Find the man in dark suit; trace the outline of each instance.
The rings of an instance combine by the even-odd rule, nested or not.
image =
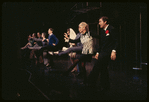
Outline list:
[[[100,39],[99,48],[95,56],[96,60],[97,59],[95,63],[93,68],[88,77],[88,80],[87,81],[90,86],[94,87],[96,84],[99,74],[100,71],[100,79],[101,85],[103,90],[107,90],[110,89],[109,75],[107,67],[110,60],[111,58],[111,60],[115,60],[116,58],[116,52],[118,44],[117,38],[116,31],[113,26],[109,25],[108,21],[108,17],[104,16],[103,15],[100,19],[99,17],[99,24],[101,29],[102,27],[101,32]]]

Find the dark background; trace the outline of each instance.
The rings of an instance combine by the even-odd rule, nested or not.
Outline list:
[[[116,62],[121,64],[118,69],[125,70],[129,70],[135,67],[140,67],[140,59],[143,62],[147,62],[147,5],[143,2],[138,3],[126,2],[121,3],[117,2],[113,3],[114,2],[88,2],[88,7],[100,7],[100,9],[89,11],[85,13],[75,13],[74,10],[81,9],[86,7],[86,2],[4,2],[2,5],[2,69],[12,69],[12,66],[16,66],[20,57],[20,48],[24,46],[27,42],[27,38],[29,34],[40,32],[47,32],[49,27],[54,28],[54,34],[56,35],[60,42],[58,46],[60,48],[65,45],[63,38],[63,33],[67,31],[67,27],[68,28],[72,27],[78,34],[78,24],[83,21],[87,22],[90,27],[90,31],[94,34],[100,35],[99,31],[98,22],[100,16],[104,15],[108,16],[110,20],[110,24],[114,26],[118,30],[119,34],[119,47],[118,54]],[[141,33],[142,54],[140,58],[140,31]],[[94,40],[94,44],[95,50],[98,46],[98,40]],[[140,11],[141,13],[141,31],[140,28]],[[73,5],[77,4],[77,7]]]

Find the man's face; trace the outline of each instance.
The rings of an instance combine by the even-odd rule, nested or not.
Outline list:
[[[52,32],[49,28],[48,33],[49,34],[53,33]]]
[[[99,19],[99,22],[100,28],[104,28],[106,24],[107,21],[104,22],[102,19],[103,18]]]
[[[78,29],[81,34],[82,34],[85,29],[85,27],[80,25],[79,25]]]
[[[38,38],[41,37],[40,33],[37,33],[37,36]]]

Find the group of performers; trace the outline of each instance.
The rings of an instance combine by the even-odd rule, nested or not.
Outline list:
[[[32,54],[30,54],[30,57],[34,57],[38,59],[42,59],[43,57],[43,52],[46,52],[51,63],[47,63],[46,66],[50,67],[54,66],[53,59],[53,55],[60,56],[65,54],[69,54],[72,65],[69,67],[67,71],[62,74],[63,75],[67,76],[70,72],[75,72],[79,71],[78,76],[82,76],[84,79],[83,84],[87,85],[91,87],[95,87],[100,72],[100,78],[102,89],[103,90],[109,90],[110,88],[109,77],[108,68],[107,70],[108,63],[110,60],[115,60],[116,58],[116,52],[118,44],[117,34],[116,31],[113,26],[109,25],[108,21],[108,17],[104,16],[103,16],[99,18],[99,23],[101,30],[100,36],[97,37],[100,39],[99,48],[97,51],[96,55],[94,57],[93,46],[93,38],[94,36],[90,34],[89,27],[89,26],[86,22],[82,22],[78,25],[78,29],[79,33],[75,34],[74,30],[71,28],[67,29],[67,33],[64,33],[64,36],[65,42],[68,42],[68,46],[62,48],[62,50],[58,50],[56,46],[60,42],[57,38],[53,33],[53,29],[51,28],[48,29],[48,33],[49,35],[47,40],[45,37],[45,33],[41,33],[43,34],[41,36],[40,33],[37,33],[38,38],[36,38],[34,32],[31,37],[31,35],[29,35],[28,43],[22,48],[20,49],[32,49]],[[93,56],[96,60],[96,61],[92,70],[88,76],[87,78],[85,66],[86,62],[90,62]],[[39,61],[39,63],[43,63],[43,59],[42,61]]]

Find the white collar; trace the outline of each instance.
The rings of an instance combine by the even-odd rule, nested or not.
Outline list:
[[[109,24],[103,29],[106,31],[109,25]]]
[[[50,35],[50,36],[54,33],[48,35]]]

